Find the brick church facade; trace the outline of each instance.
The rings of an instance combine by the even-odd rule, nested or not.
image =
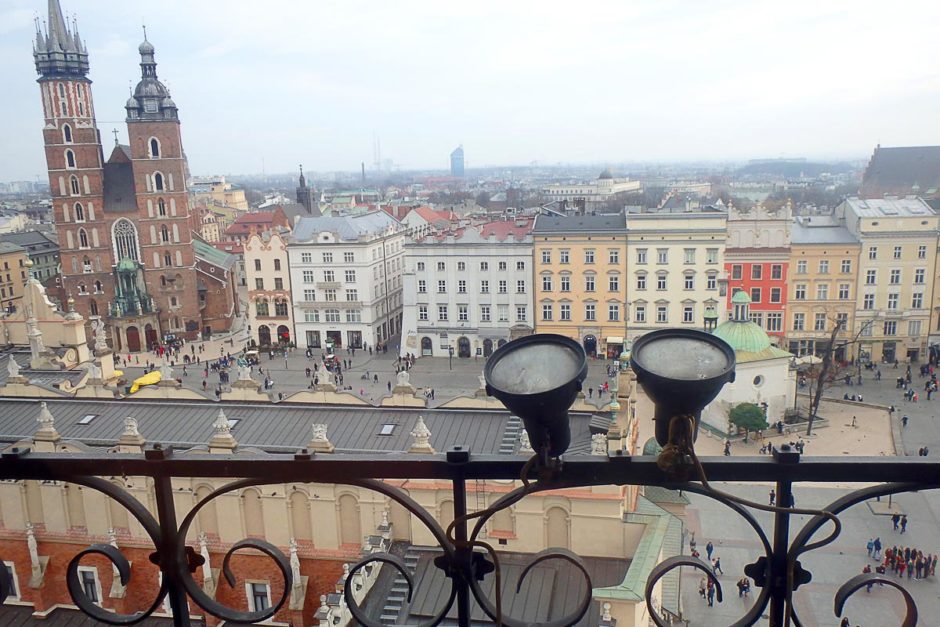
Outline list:
[[[74,25],[69,30],[57,0],[52,1],[46,34],[37,29],[34,54],[44,113],[43,135],[56,225],[61,249],[62,284],[65,294],[75,300],[75,309],[88,320],[99,317],[106,323],[113,349],[134,352],[161,342],[168,333],[190,339],[229,329],[239,310],[234,279],[234,258],[227,259],[193,233],[198,231],[187,186],[188,168],[183,148],[177,107],[164,84],[158,78],[153,45],[146,40],[139,46],[141,78],[125,106],[129,146],[116,143],[106,160],[95,118],[87,50]]]

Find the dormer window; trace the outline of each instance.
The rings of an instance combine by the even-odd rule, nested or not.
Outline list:
[[[157,113],[158,107],[156,100],[148,99],[144,101],[144,109],[145,113]]]

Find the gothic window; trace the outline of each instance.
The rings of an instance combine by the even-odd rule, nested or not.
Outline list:
[[[164,178],[161,172],[156,172],[153,176],[154,187],[155,191],[163,191],[165,187],[164,182]]]
[[[81,203],[75,203],[74,209],[75,217],[75,222],[83,222],[85,219],[84,211],[83,207]]]
[[[149,141],[150,158],[160,158],[160,145],[157,139],[152,137]]]
[[[164,267],[168,267],[172,266],[172,257],[169,251],[164,252]]]
[[[170,298],[170,306],[172,307],[176,307],[178,306],[178,302],[177,297],[173,296],[171,297]]]
[[[96,301],[92,299],[89,304],[90,309],[90,313],[92,316],[96,316],[100,314],[99,313],[98,306]]]
[[[91,261],[87,256],[84,256],[82,260],[83,270],[84,273],[89,273],[93,272],[93,269]]]
[[[58,85],[58,94],[60,98],[65,98],[65,89],[64,84],[60,83]]]
[[[166,277],[162,275],[160,277],[160,283],[161,287],[166,287],[167,285]]]
[[[66,123],[63,127],[63,137],[64,143],[72,143],[73,139],[72,138],[72,131],[71,127]]]
[[[166,215],[166,204],[163,198],[159,198],[157,202],[158,208],[158,215],[162,217]]]
[[[170,240],[169,231],[166,225],[162,225],[161,228],[161,241],[164,242],[169,242]]]
[[[95,292],[97,293],[101,293],[103,292],[102,288],[102,284],[100,281],[96,281],[95,284]]]
[[[131,259],[135,261],[139,261],[137,232],[133,223],[126,219],[121,219],[114,223],[112,230],[112,238],[114,242],[116,257],[118,262],[125,258]]]
[[[80,195],[80,189],[78,177],[74,175],[70,177],[70,183],[71,191],[72,195]]]
[[[89,248],[89,243],[87,233],[83,228],[78,231],[79,243],[79,248]]]
[[[78,287],[78,293],[81,295],[85,295],[89,292],[87,292],[87,288],[85,284],[79,284]]]
[[[65,153],[66,167],[69,169],[73,169],[76,167],[75,156],[74,152],[71,150],[66,150]]]

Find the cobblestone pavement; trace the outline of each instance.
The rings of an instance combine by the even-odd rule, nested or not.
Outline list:
[[[410,381],[419,394],[430,388],[434,390],[434,399],[429,405],[435,406],[460,395],[472,395],[479,388],[479,378],[485,364],[485,358],[450,358],[419,357],[410,372]],[[343,371],[344,385],[351,387],[352,392],[375,404],[395,386],[396,374],[397,336],[389,341],[386,354],[357,350],[354,355],[342,349],[336,353],[340,359],[351,361],[351,366]],[[228,337],[185,345],[182,354],[191,354],[193,346],[201,363],[187,366],[185,374],[179,362],[174,367],[174,375],[182,379],[184,386],[214,399],[214,391],[219,382],[219,375],[210,370],[207,378],[202,375],[206,360],[215,361],[223,354],[238,354],[247,342],[247,331],[240,328]],[[287,395],[307,389],[312,381],[305,373],[306,367],[315,368],[315,363],[321,359],[322,351],[315,351],[311,359],[306,358],[304,349],[296,349],[286,356],[279,355],[272,359],[266,352],[260,355],[261,374],[256,366],[251,376],[261,384],[266,375],[274,381],[273,392]],[[129,363],[125,366],[126,353],[119,356],[128,381],[141,376],[147,363],[162,365],[162,360],[149,353],[132,354]],[[598,359],[588,359],[589,374],[584,386],[586,395],[589,387],[593,389],[592,399],[597,400],[597,391],[606,379],[606,368],[610,362]],[[203,393],[202,382],[205,377],[208,388]],[[231,376],[233,380],[238,376],[233,372]]]
[[[905,494],[894,497],[913,521],[904,535],[894,533],[889,515],[874,515],[866,503],[859,504],[839,516],[844,528],[841,534],[832,544],[807,554],[801,559],[803,566],[813,574],[812,582],[795,592],[795,607],[804,626],[837,626],[840,620],[833,614],[833,598],[838,587],[869,564],[874,568],[877,563],[868,558],[866,544],[870,538],[879,537],[886,546],[911,546],[930,553],[940,552],[940,539],[936,533],[940,523],[934,506],[935,492]],[[712,499],[689,493],[691,503],[686,510],[687,531],[695,533],[697,547],[705,558],[704,547],[709,540],[716,546],[712,557],[720,557],[724,575],[718,575],[725,595],[723,603],[709,607],[698,595],[699,572],[684,567],[681,580],[684,614],[692,626],[730,625],[747,611],[760,591],[754,585],[749,598],[740,598],[735,584],[743,575],[744,566],[756,560],[762,553],[760,541],[746,522]],[[853,626],[876,627],[900,624],[904,610],[900,593],[888,587],[875,586],[870,594],[860,590],[847,602],[846,613]],[[919,581],[905,578],[901,582],[912,594],[918,606],[922,624],[935,624],[929,617],[940,611],[940,583],[936,577]],[[841,489],[797,486],[795,490],[796,503],[802,507],[821,507],[845,494]],[[767,500],[768,487],[721,484],[723,488],[741,496],[763,502]],[[753,512],[768,535],[772,529],[772,513]],[[805,515],[791,518],[791,540],[808,519]],[[825,528],[813,538],[819,539],[829,531]],[[688,535],[684,549],[688,554]]]

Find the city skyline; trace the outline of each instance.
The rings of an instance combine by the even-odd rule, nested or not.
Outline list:
[[[357,171],[360,162],[372,165],[374,133],[382,140],[383,154],[405,169],[447,169],[449,152],[460,142],[466,146],[468,167],[496,164],[733,160],[761,157],[866,158],[875,145],[940,144],[940,123],[932,113],[940,104],[940,75],[928,62],[940,49],[926,29],[940,9],[932,5],[891,7],[842,2],[821,7],[807,5],[767,20],[769,4],[724,3],[707,9],[678,2],[634,7],[593,3],[574,15],[540,3],[537,14],[525,5],[475,5],[460,12],[433,4],[317,7],[277,3],[167,3],[159,13],[112,2],[74,3],[62,8],[78,17],[78,28],[88,47],[102,142],[108,146],[111,129],[123,125],[127,83],[139,76],[137,50],[144,21],[156,50],[160,76],[171,89],[186,127],[185,142],[193,173],[290,172],[300,162],[313,171]],[[44,13],[44,3],[16,0],[0,13],[0,51],[6,60],[0,74],[8,88],[6,110],[14,125],[0,154],[0,179],[31,180],[44,171],[35,73],[29,57],[34,15]],[[889,41],[903,38],[905,46],[846,46],[848,42]]]

